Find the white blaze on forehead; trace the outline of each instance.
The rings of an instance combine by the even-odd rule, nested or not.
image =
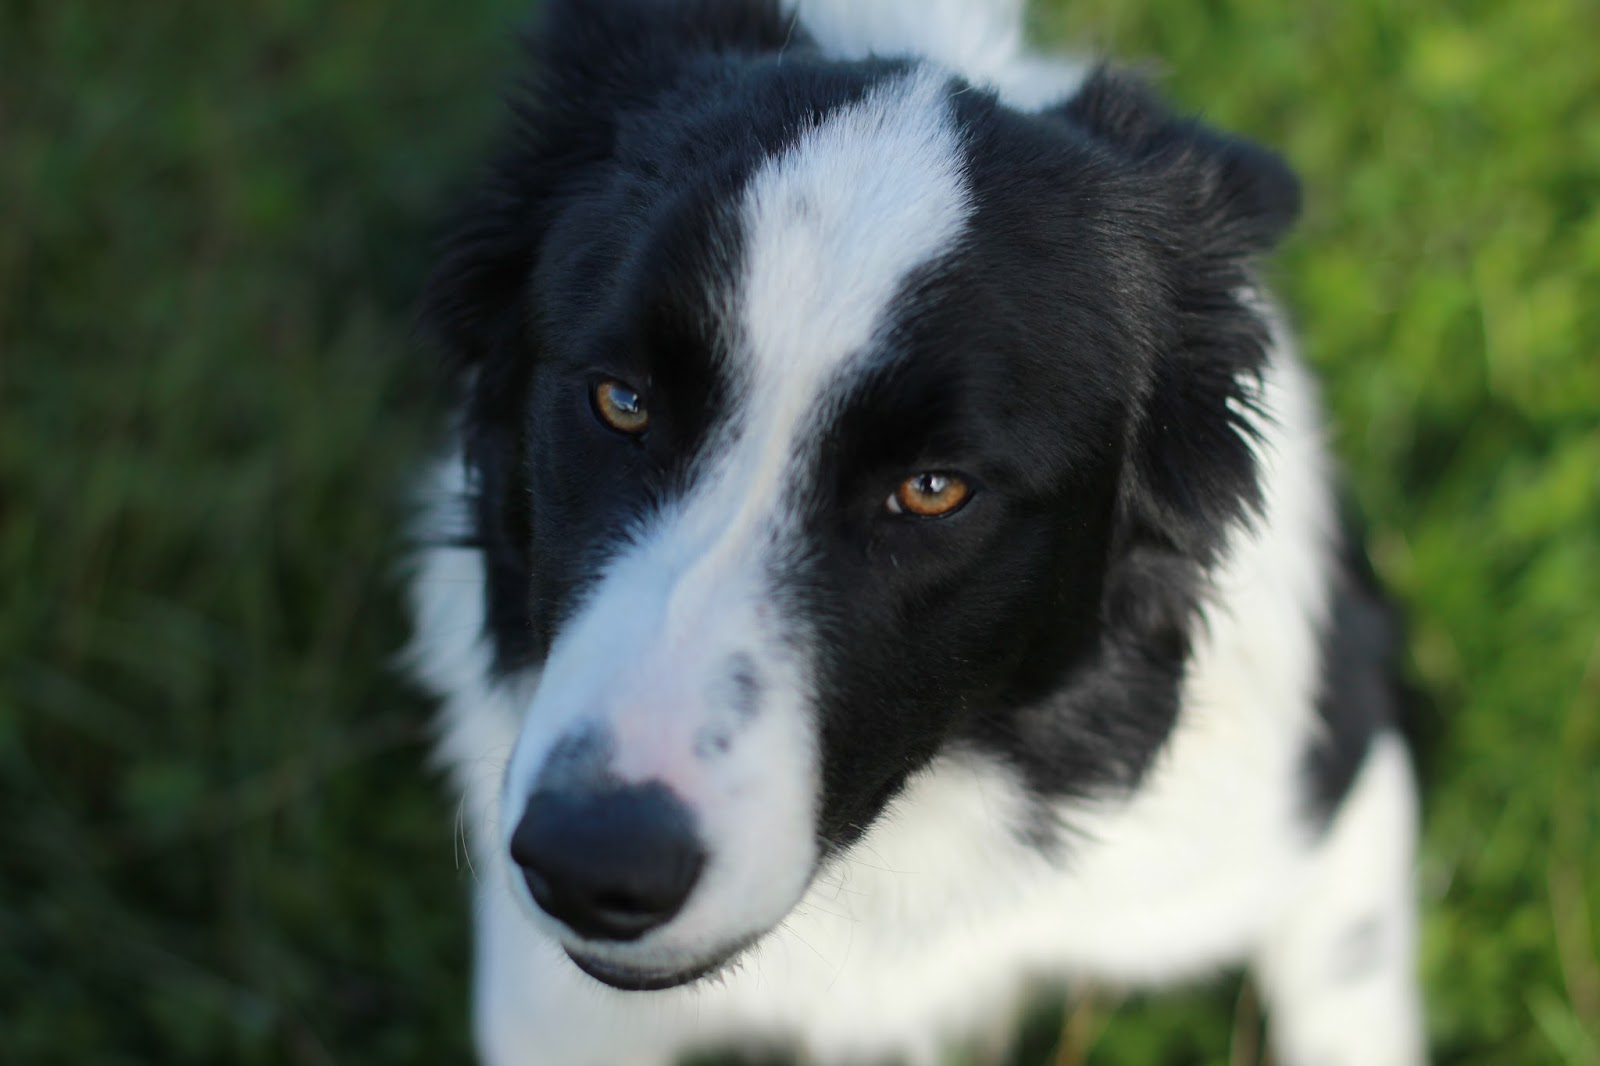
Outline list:
[[[718,445],[702,485],[676,517],[679,537],[693,545],[710,544],[674,588],[669,617],[676,628],[704,610],[709,585],[725,584],[729,574],[742,566],[758,573],[762,561],[752,556],[765,537],[791,526],[791,476],[812,450],[805,431],[815,429],[823,401],[889,325],[890,307],[914,272],[954,250],[972,210],[961,137],[949,104],[947,75],[929,68],[918,68],[873,87],[858,101],[829,113],[753,174],[740,205],[745,252],[728,307],[739,390],[733,423]]]
[[[971,211],[961,141],[947,98],[945,75],[919,69],[873,88],[862,100],[829,114],[753,175],[742,205],[746,258],[736,297],[740,347],[751,362],[752,414],[773,417],[790,427],[849,358],[864,351],[884,322],[886,309],[911,273],[953,249]]]

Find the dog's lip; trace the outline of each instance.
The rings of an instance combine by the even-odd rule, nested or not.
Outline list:
[[[570,960],[587,975],[613,988],[624,991],[658,991],[686,985],[716,972],[732,959],[733,952],[722,954],[708,962],[680,970],[668,970],[633,967],[585,955],[570,948],[563,948]]]

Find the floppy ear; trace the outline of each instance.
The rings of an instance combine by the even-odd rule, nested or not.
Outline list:
[[[1155,177],[1163,177],[1185,217],[1179,219],[1196,227],[1189,235],[1210,242],[1210,252],[1246,256],[1271,250],[1286,234],[1298,217],[1301,199],[1299,181],[1281,157],[1253,143],[1217,131],[1196,120],[1178,116],[1139,78],[1103,67],[1093,73],[1076,96],[1061,106],[1056,113],[1080,126]]]
[[[1101,69],[1056,115],[1080,126],[1134,170],[1151,200],[1147,232],[1164,272],[1174,326],[1157,349],[1127,446],[1130,468],[1123,501],[1124,539],[1208,563],[1217,556],[1229,525],[1249,516],[1260,500],[1253,447],[1259,379],[1270,343],[1269,324],[1255,294],[1254,260],[1281,241],[1299,214],[1299,183],[1283,160],[1265,149],[1173,114],[1138,80]]]
[[[611,157],[619,125],[631,111],[683,77],[685,71],[724,55],[780,51],[793,37],[793,19],[781,13],[775,0],[547,0],[525,42],[532,72],[509,101],[514,122],[476,191],[456,214],[425,287],[420,317],[424,329],[443,346],[449,368],[458,371],[480,366],[497,345],[524,330],[524,296],[546,229],[559,209],[562,192],[585,168]]]

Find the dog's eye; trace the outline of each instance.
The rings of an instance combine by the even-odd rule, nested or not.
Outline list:
[[[603,379],[595,386],[592,394],[594,410],[602,422],[616,431],[635,436],[643,434],[649,426],[649,414],[639,393],[623,382],[613,379]]]
[[[885,506],[889,513],[898,515],[907,514],[929,518],[945,516],[959,510],[970,498],[971,488],[965,480],[954,474],[931,472],[923,472],[901,482],[887,500]]]

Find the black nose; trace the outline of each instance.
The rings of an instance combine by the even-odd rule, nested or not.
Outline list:
[[[585,938],[618,941],[635,939],[668,921],[679,911],[697,881],[704,859],[691,814],[664,785],[658,783],[600,791],[536,791],[530,798],[509,847],[538,906]]]

